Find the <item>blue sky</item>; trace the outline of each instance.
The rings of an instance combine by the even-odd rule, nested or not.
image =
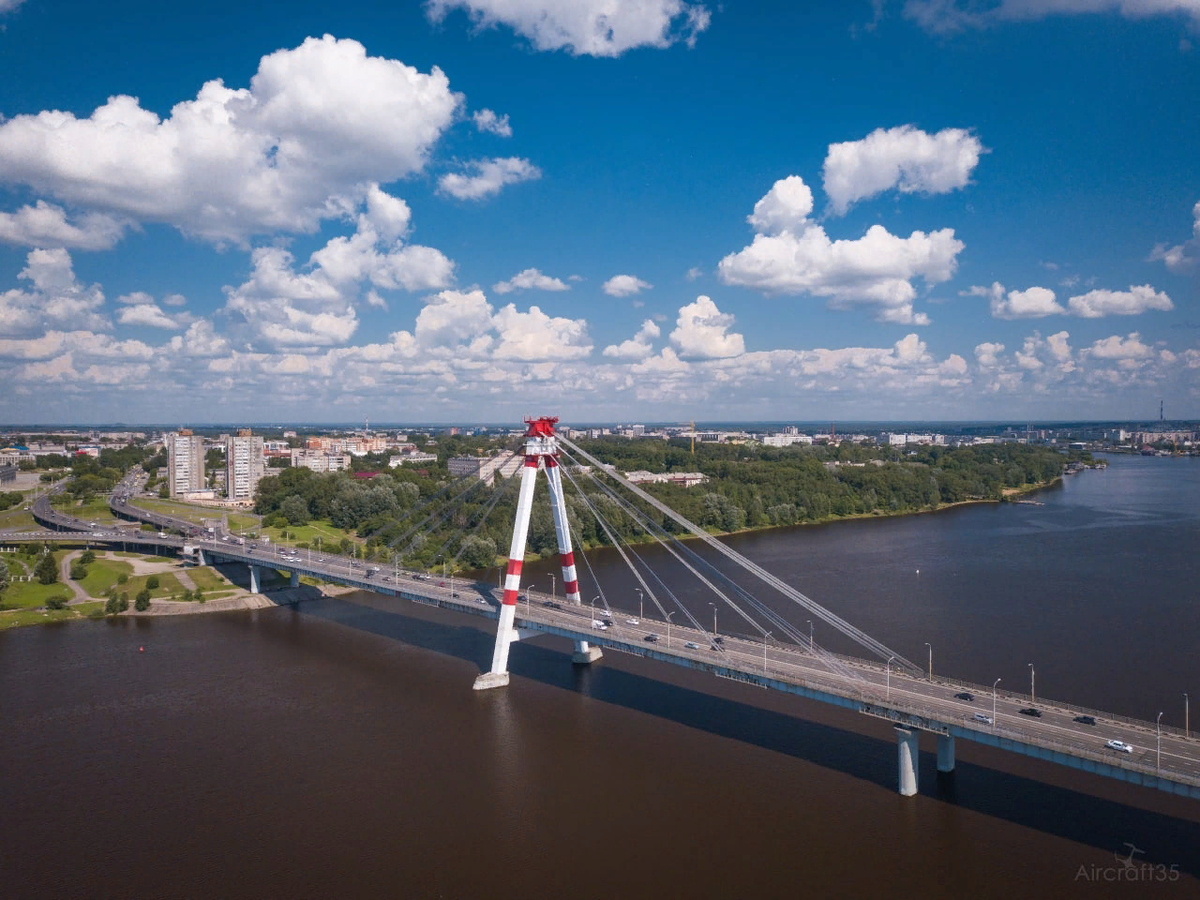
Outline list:
[[[1200,418],[1200,0],[1028,0],[717,4],[675,0],[466,0],[381,4],[206,4],[203,12],[151,2],[0,1],[0,421],[500,421],[543,410],[568,420],[1149,418],[1165,397],[1168,416]]]

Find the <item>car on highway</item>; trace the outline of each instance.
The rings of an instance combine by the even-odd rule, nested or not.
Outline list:
[[[635,618],[627,618],[625,621],[626,624],[635,626],[640,624],[639,619]]]
[[[687,641],[684,646],[688,649],[696,650],[700,649],[698,644],[691,641]]]
[[[973,717],[974,720],[990,725],[994,723],[992,717],[982,713],[976,713]]]
[[[1117,751],[1125,753],[1132,753],[1134,749],[1132,745],[1116,739],[1111,739],[1106,742],[1105,747]]]
[[[1096,726],[1096,721],[1094,717],[1089,715],[1079,715],[1072,720],[1075,722],[1092,726]]]
[[[1019,709],[1019,713],[1028,716],[1038,718],[1042,718],[1042,712],[1032,707]]]
[[[607,630],[607,626],[602,621],[598,620],[593,620],[590,626],[594,629],[601,630]]]
[[[644,641],[652,643],[657,643],[659,639],[657,634],[651,633],[645,636]]]
[[[974,695],[968,692],[959,692],[954,695],[955,699],[959,699],[968,702],[974,702]]]

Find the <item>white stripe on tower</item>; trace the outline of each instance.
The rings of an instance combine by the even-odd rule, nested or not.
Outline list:
[[[507,672],[507,660],[511,641],[520,581],[520,575],[525,549],[537,472],[538,456],[527,454],[521,476],[522,480],[519,493],[499,621],[491,671],[498,674]]]
[[[577,605],[581,603],[581,599],[570,534],[569,520],[566,511],[558,460],[551,456],[546,456],[546,473],[550,488],[550,500],[559,548],[562,571],[564,593],[568,601]]]

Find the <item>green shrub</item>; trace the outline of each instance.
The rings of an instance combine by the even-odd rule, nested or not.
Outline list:
[[[154,590],[160,588],[160,578],[156,575],[150,575],[146,582],[146,588],[149,590]]]
[[[51,597],[47,599],[45,604],[48,610],[60,610],[66,608],[66,600],[62,597]]]
[[[79,562],[84,565],[89,565],[95,561],[95,553],[92,549],[87,549],[80,555]]]
[[[143,612],[149,609],[150,603],[150,591],[144,589],[137,594],[135,602],[135,609],[140,612]]]
[[[123,585],[128,582],[128,575],[125,573],[120,573],[117,579],[117,583]]]
[[[71,565],[69,574],[71,579],[75,581],[80,581],[87,577],[88,571],[85,565],[77,561]]]

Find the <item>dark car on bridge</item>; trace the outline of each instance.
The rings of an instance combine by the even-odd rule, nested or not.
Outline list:
[[[1042,718],[1042,712],[1032,707],[1027,708],[1023,708],[1019,710],[1020,714],[1038,718]]]
[[[974,695],[968,692],[959,692],[954,695],[955,698],[969,702],[973,702],[975,698],[974,699]]]

